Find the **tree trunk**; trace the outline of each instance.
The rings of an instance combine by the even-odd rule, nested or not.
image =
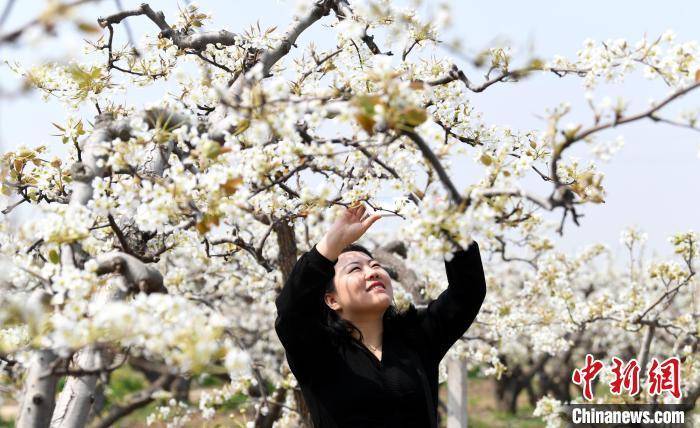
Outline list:
[[[497,405],[499,409],[515,414],[517,411],[517,398],[525,386],[526,382],[523,382],[522,378],[523,374],[520,366],[513,366],[511,375],[504,374],[501,379],[496,381],[496,387],[495,391],[497,400]]]
[[[648,325],[643,338],[641,346],[637,358],[639,365],[640,369],[640,384],[643,385],[646,379],[646,367],[649,361],[650,349],[652,341],[655,331],[655,325]]]
[[[51,371],[52,365],[58,358],[51,350],[38,350],[33,355],[25,382],[25,388],[16,423],[16,428],[41,428],[49,426],[54,408],[55,402],[55,395],[57,380],[57,376],[53,375],[43,376]]]
[[[466,364],[458,359],[450,357],[447,361],[447,386],[448,390],[447,409],[447,428],[467,428],[468,424],[467,416],[467,371]]]
[[[68,377],[67,381],[64,388],[59,397],[53,417],[51,421],[51,428],[78,428],[85,427],[93,405],[96,398],[96,387],[99,374],[84,374],[86,375]],[[102,367],[102,355],[100,351],[91,347],[79,352],[75,366],[79,370],[95,370]]]
[[[283,277],[283,281],[290,275],[297,260],[297,251],[296,238],[293,224],[291,224],[286,220],[280,220],[274,223],[273,230],[275,231],[279,250],[278,261]],[[269,404],[268,414],[263,416],[259,417],[255,424],[256,428],[271,428],[275,421],[281,416],[282,408],[287,392],[286,388],[279,388],[273,396],[275,401]],[[302,420],[307,415],[302,415]]]
[[[293,390],[294,397],[297,404],[297,408],[300,415],[302,427],[305,428],[313,428],[313,425],[310,413],[300,388],[297,388]]]
[[[297,260],[297,248],[294,227],[285,220],[280,220],[273,228],[277,236],[277,241],[279,250],[278,261],[284,280],[290,275]]]
[[[517,399],[519,395],[523,388],[516,382],[512,381],[507,386],[500,389],[497,393],[497,406],[500,410],[510,412],[508,413],[515,414],[517,411]]]
[[[260,414],[255,424],[255,428],[272,428],[274,423],[281,415],[282,408],[281,404],[286,400],[287,388],[281,387],[276,390],[272,398],[274,402],[268,405],[268,412],[264,415]]]
[[[88,139],[84,141],[82,162],[73,163],[74,190],[69,204],[87,205],[93,194],[92,181],[95,177],[100,177],[106,174],[104,163],[99,161],[105,158],[99,148],[100,143],[117,138],[127,139],[130,131],[128,125],[125,121],[115,122],[112,114],[101,114],[96,117],[95,129]],[[81,428],[86,426],[97,394],[96,387],[99,374],[85,374],[77,376],[70,376],[64,389],[60,394],[51,424],[51,428]],[[140,174],[161,177],[167,164],[167,160],[172,148],[172,142],[163,148],[160,144],[151,143],[147,155],[138,169]],[[134,290],[142,287],[139,280],[128,284],[125,275],[133,279],[137,275],[132,271],[134,262],[142,263],[132,256],[123,254],[113,267],[120,266],[115,270],[119,274],[120,287],[104,298],[108,300],[119,300],[125,297],[123,290]],[[76,362],[79,369],[98,370],[103,367],[103,361],[108,361],[113,356],[111,352],[92,347],[79,351]],[[161,279],[160,284],[161,288],[156,290],[145,289],[139,290],[147,292],[156,291],[165,292]],[[160,110],[147,112],[147,115],[162,114]],[[63,264],[72,262],[66,259]],[[71,260],[75,266],[75,260]],[[81,247],[76,245],[77,250]]]

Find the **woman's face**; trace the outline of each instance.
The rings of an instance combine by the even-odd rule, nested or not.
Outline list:
[[[327,305],[340,314],[351,315],[358,315],[372,313],[383,313],[391,304],[393,300],[393,291],[390,277],[380,264],[365,253],[357,251],[341,253],[335,266],[335,275],[333,279],[336,292],[326,293],[325,300]]]

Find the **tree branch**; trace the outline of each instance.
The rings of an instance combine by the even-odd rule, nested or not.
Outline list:
[[[682,122],[660,117],[653,114],[649,118],[656,122],[660,122],[675,126],[684,128],[689,129],[700,132],[700,128],[691,123],[684,123]]]
[[[347,19],[351,19],[354,14],[347,1],[348,0],[337,0],[333,6],[333,9],[336,16],[340,21]],[[367,34],[368,27],[366,26],[361,37],[361,39],[373,55],[384,54],[382,55],[393,56],[393,51],[382,52],[374,41],[374,36]]]
[[[168,388],[168,386],[176,377],[170,374],[162,374],[148,389],[132,394],[126,398],[126,404],[120,405],[114,405],[109,413],[95,425],[95,428],[106,428],[111,426],[120,419],[128,415],[136,410],[145,406],[154,400],[153,395],[160,390]]]
[[[4,24],[9,16],[14,5],[15,1],[16,0],[8,0],[6,3],[5,7],[0,15],[0,30]]]
[[[47,31],[47,32],[52,30],[54,25],[51,21],[45,19],[45,17],[38,17],[16,29],[0,35],[0,45],[7,43],[14,43],[21,37],[24,32],[35,26],[43,25]],[[58,9],[54,12],[58,15],[67,13],[71,9],[86,3],[94,2],[96,0],[77,0],[72,2],[58,5]],[[11,7],[12,0],[11,0],[4,10],[2,20],[6,19]],[[0,25],[2,25],[1,20]]]
[[[113,252],[100,255],[96,259],[98,265],[96,273],[102,275],[109,273],[119,273],[123,275],[131,287],[137,290],[148,293],[160,292],[161,293],[167,293],[167,289],[164,287],[162,274],[155,268],[143,262],[131,255],[119,252]]]
[[[431,86],[445,85],[457,80],[463,82],[466,88],[473,92],[482,92],[493,84],[503,81],[508,78],[516,78],[524,75],[534,69],[530,68],[526,68],[518,70],[508,71],[503,71],[500,75],[490,79],[477,86],[473,85],[471,81],[467,77],[463,71],[453,64],[450,70],[446,76],[430,81],[426,81],[425,83]]]
[[[583,139],[596,132],[619,125],[628,123],[642,119],[649,118],[653,120],[658,120],[654,117],[654,113],[658,111],[674,100],[692,91],[700,86],[700,81],[675,92],[663,100],[658,104],[652,107],[647,110],[634,115],[620,118],[582,131],[572,138],[564,142],[560,152],[564,150],[575,142]]]
[[[439,160],[422,138],[418,134],[413,131],[405,130],[401,133],[411,139],[419,148],[432,167],[436,172],[440,180],[448,192],[453,202],[458,205],[462,203],[463,199],[450,178]]]
[[[104,17],[98,18],[98,23],[102,28],[109,27],[114,24],[118,24],[128,17],[146,15],[160,30],[160,36],[170,39],[174,45],[183,50],[187,49],[191,49],[199,51],[205,50],[208,44],[220,44],[226,46],[238,45],[240,40],[238,35],[223,29],[218,31],[204,32],[193,34],[183,34],[172,29],[168,24],[162,11],[155,12],[148,4],[144,3],[137,9],[123,11]]]

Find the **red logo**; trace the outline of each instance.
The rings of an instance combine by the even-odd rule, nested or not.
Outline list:
[[[603,363],[601,361],[595,360],[591,354],[586,354],[586,363],[583,368],[574,370],[572,377],[573,382],[578,385],[583,385],[583,396],[588,400],[592,400],[593,396],[592,387],[592,383],[595,378],[603,367]]]
[[[650,395],[659,395],[666,391],[676,398],[681,398],[680,385],[680,359],[676,357],[671,357],[660,363],[656,358],[652,358],[647,374],[647,390]],[[641,369],[637,360],[633,359],[627,363],[616,357],[612,357],[612,371],[614,378],[609,384],[610,394],[619,395],[626,390],[632,397],[641,392],[640,377]],[[572,381],[583,388],[583,397],[587,400],[593,400],[593,382],[604,366],[602,361],[594,359],[591,354],[586,354],[584,367],[575,369],[572,374]]]
[[[675,398],[680,398],[681,394],[680,389],[680,361],[678,357],[667,358],[662,364],[656,358],[652,358],[648,376],[648,391],[650,395],[658,395],[665,391],[669,391]]]
[[[640,392],[639,378],[640,368],[636,359],[632,359],[629,363],[625,365],[622,360],[616,357],[612,357],[613,365],[612,371],[616,378],[609,384],[611,394],[620,395],[623,389],[628,391],[630,395],[634,396]]]

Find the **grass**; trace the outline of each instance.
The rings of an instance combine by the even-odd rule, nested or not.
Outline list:
[[[545,423],[539,418],[532,416],[533,408],[528,401],[525,394],[521,394],[518,401],[518,412],[514,415],[502,410],[498,409],[495,397],[493,380],[477,378],[474,374],[470,374],[468,379],[467,388],[467,400],[468,426],[479,428],[508,428],[512,427],[535,428],[545,427]]]
[[[545,426],[541,419],[532,416],[532,408],[526,408],[518,411],[516,415],[500,411],[494,411],[489,414],[478,414],[471,416],[468,420],[468,426],[471,428],[483,428],[506,427],[540,428]]]
[[[106,403],[107,406],[120,401],[129,395],[141,390],[148,385],[148,381],[143,374],[134,370],[127,366],[124,366],[114,371],[111,375],[109,384],[105,391]]]

